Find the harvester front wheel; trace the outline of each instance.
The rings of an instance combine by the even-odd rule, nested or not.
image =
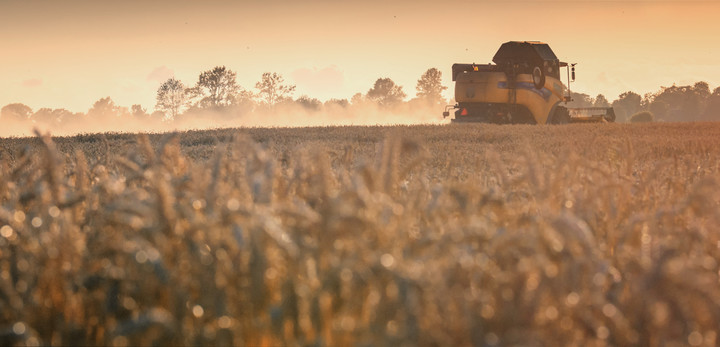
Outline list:
[[[616,120],[616,116],[613,108],[609,108],[607,111],[605,117],[604,115],[605,120],[609,122],[613,122]]]
[[[542,70],[539,66],[535,66],[532,75],[533,83],[536,89],[541,89],[544,87],[545,83],[545,76]]]
[[[563,106],[557,106],[552,116],[552,121],[549,123],[554,124],[565,124],[570,123],[571,119],[570,113],[569,112],[567,108]]]

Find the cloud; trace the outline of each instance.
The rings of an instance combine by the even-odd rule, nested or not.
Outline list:
[[[32,88],[41,86],[43,83],[42,79],[34,78],[29,79],[25,80],[21,83],[23,87]]]
[[[170,78],[174,77],[174,71],[168,67],[164,65],[156,68],[147,75],[147,80],[159,83],[163,83]]]
[[[292,71],[290,77],[295,81],[299,88],[305,91],[311,95],[320,95],[335,92],[342,88],[344,83],[344,75],[342,71],[338,69],[336,65],[332,65],[321,69],[315,68],[303,68]]]

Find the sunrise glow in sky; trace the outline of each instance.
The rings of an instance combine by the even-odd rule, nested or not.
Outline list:
[[[328,1],[255,0],[235,1],[98,1],[0,0],[0,107],[18,101],[35,109],[46,107],[86,112],[96,100],[109,96],[119,105],[141,104],[150,111],[154,110],[156,90],[163,81],[173,76],[193,86],[201,72],[223,64],[237,73],[239,85],[251,91],[263,72],[278,72],[297,87],[295,98],[304,95],[321,99],[348,98],[358,92],[366,93],[378,77],[389,77],[402,86],[410,98],[415,95],[416,80],[430,67],[440,68],[451,93],[450,68],[454,62],[489,63],[501,43],[513,40],[537,40],[547,42],[562,61],[577,62],[577,81],[571,88],[594,96],[601,93],[611,100],[628,90],[641,94],[657,91],[662,86],[708,81],[712,90],[720,85],[720,46],[715,38],[720,31],[720,1],[438,1]]]

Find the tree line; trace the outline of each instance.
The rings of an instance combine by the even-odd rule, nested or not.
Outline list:
[[[720,86],[711,91],[708,82],[700,81],[692,85],[663,87],[658,92],[641,95],[630,91],[620,94],[616,100],[610,102],[604,95],[600,94],[593,98],[586,94],[580,93],[570,93],[573,100],[568,107],[607,107],[612,106],[619,122],[630,121],[633,116],[641,114],[645,116],[649,115],[656,121],[674,122],[685,121],[715,121],[720,120]]]
[[[41,108],[37,110],[20,103],[9,104],[0,109],[0,120],[11,121],[29,121],[50,126],[73,123],[80,125],[88,119],[117,119],[132,118],[145,121],[172,122],[211,113],[219,117],[240,117],[258,111],[272,111],[279,106],[298,106],[310,112],[341,108],[349,108],[372,105],[381,109],[395,109],[403,105],[413,109],[440,109],[450,101],[443,98],[442,93],[448,88],[442,85],[442,72],[436,68],[428,68],[417,81],[415,97],[406,102],[407,95],[402,86],[398,85],[390,78],[378,78],[366,93],[357,93],[349,99],[331,99],[324,102],[306,95],[294,98],[296,86],[286,82],[281,74],[268,72],[264,73],[252,89],[245,89],[237,83],[235,72],[223,66],[218,66],[199,74],[197,81],[189,85],[173,77],[166,80],[157,88],[156,103],[152,112],[136,104],[129,107],[117,106],[110,97],[102,98],[94,103],[87,113],[77,113],[62,109]],[[664,87],[654,93],[648,93],[642,96],[631,91],[622,93],[612,103],[602,93],[594,97],[581,93],[571,93],[572,101],[568,107],[614,107],[618,122],[629,121],[632,116],[641,112],[650,113],[656,121],[701,121],[720,120],[720,87],[711,91],[707,82],[698,82],[693,85]]]
[[[365,94],[357,93],[350,99],[331,99],[323,103],[319,100],[305,95],[292,99],[297,86],[286,83],[282,75],[268,72],[262,74],[261,79],[255,85],[255,91],[244,89],[236,83],[236,73],[222,65],[201,73],[195,86],[188,86],[173,77],[161,84],[157,92],[156,110],[167,120],[204,111],[229,111],[229,114],[243,114],[259,109],[269,110],[280,104],[296,104],[310,110],[318,110],[329,104],[345,107],[371,102],[381,107],[391,108],[402,103],[407,96],[402,87],[389,78],[379,78]],[[441,93],[448,88],[442,85],[442,73],[436,68],[429,68],[419,79],[416,86],[416,98],[409,102],[432,106],[438,106],[446,102]]]
[[[96,117],[124,118],[129,117],[169,122],[210,112],[216,116],[237,117],[260,110],[267,111],[281,105],[295,105],[311,111],[318,111],[326,107],[339,107],[346,108],[355,106],[373,104],[381,108],[392,108],[404,103],[440,108],[446,102],[441,93],[448,88],[442,85],[442,74],[437,68],[431,68],[422,74],[416,85],[416,98],[406,102],[407,93],[390,78],[378,78],[370,89],[365,93],[357,93],[349,99],[331,99],[324,102],[306,95],[293,98],[297,86],[286,82],[281,74],[268,72],[263,74],[252,90],[245,89],[237,83],[235,72],[224,66],[218,66],[200,73],[196,82],[190,85],[173,77],[166,80],[157,88],[154,112],[149,112],[140,105],[133,105],[129,108],[116,105],[110,97],[100,98],[85,114],[72,112],[65,109],[42,108],[35,111],[29,106],[19,103],[9,104],[0,109],[0,120],[31,121],[50,125]]]

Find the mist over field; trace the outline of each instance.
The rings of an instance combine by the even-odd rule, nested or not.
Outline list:
[[[254,89],[246,89],[237,84],[235,72],[219,65],[213,69],[202,72],[195,84],[186,84],[172,77],[161,84],[156,93],[156,104],[149,110],[136,103],[130,107],[117,105],[111,97],[100,98],[86,113],[76,113],[63,109],[42,108],[35,110],[29,106],[19,103],[8,104],[0,109],[0,136],[32,136],[35,129],[55,135],[113,132],[136,133],[141,132],[150,133],[235,127],[293,127],[361,125],[442,124],[449,123],[441,116],[445,106],[455,102],[443,98],[443,92],[451,88],[442,84],[442,72],[436,68],[430,68],[417,79],[414,98],[409,96],[409,91],[388,78],[380,78],[364,93],[358,92],[350,99],[331,99],[324,101],[305,95],[294,97],[295,87],[277,73],[265,73]],[[571,91],[572,102],[562,104],[568,107],[613,107],[617,122],[630,122],[635,115],[645,113],[650,120],[669,122],[720,120],[720,87],[711,90],[710,84],[701,81],[690,85],[662,87],[656,92],[643,95],[628,91],[611,100],[601,94],[595,96]]]
[[[19,103],[9,104],[0,109],[0,119],[5,125],[0,131],[0,136],[28,136],[36,129],[56,135],[69,135],[81,133],[116,132],[163,132],[183,130],[237,127],[281,127],[363,125],[437,124],[442,122],[441,114],[446,102],[441,94],[448,88],[442,85],[442,74],[438,69],[430,68],[417,80],[416,97],[405,102],[407,95],[403,88],[388,78],[379,78],[366,93],[356,93],[351,100],[343,99],[331,99],[324,102],[306,95],[294,98],[296,86],[285,82],[284,77],[276,73],[264,73],[253,89],[247,90],[237,83],[235,72],[222,65],[200,73],[196,83],[187,85],[173,77],[167,79],[157,88],[155,109],[149,112],[138,103],[130,107],[119,106],[109,97],[102,98],[93,104],[87,113],[75,113],[62,109],[43,108],[35,111],[30,107]]]
[[[432,108],[428,107],[412,108],[407,107],[393,110],[382,109],[371,105],[357,107],[327,106],[320,110],[310,110],[300,105],[283,105],[272,109],[256,110],[246,114],[237,114],[232,112],[204,111],[172,120],[154,118],[148,115],[134,116],[130,114],[118,116],[113,114],[93,118],[83,114],[71,114],[59,121],[27,120],[1,120],[0,137],[23,136],[34,136],[34,129],[57,136],[65,136],[81,134],[113,132],[132,133],[155,133],[179,131],[245,127],[293,127],[371,125],[443,124],[450,121],[442,118],[442,108]]]

